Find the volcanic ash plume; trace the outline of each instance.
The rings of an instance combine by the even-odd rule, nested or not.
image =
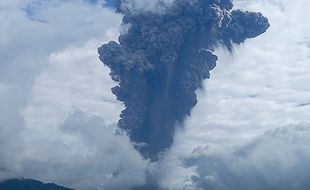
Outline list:
[[[215,67],[218,59],[213,53],[215,46],[221,45],[232,51],[233,43],[240,44],[248,38],[253,38],[265,32],[269,26],[268,20],[262,14],[237,10],[232,10],[233,6],[232,0],[178,0],[163,12],[149,11],[131,11],[124,8],[120,11],[124,14],[123,25],[128,27],[128,31],[119,37],[119,43],[112,41],[99,47],[100,60],[111,69],[110,74],[113,80],[120,84],[112,89],[118,100],[124,102],[125,107],[120,116],[118,127],[126,131],[137,148],[144,157],[154,160],[158,159],[158,154],[171,146],[176,126],[180,126],[186,117],[190,115],[192,109],[197,103],[196,90],[202,87],[202,81],[210,77],[209,71]]]

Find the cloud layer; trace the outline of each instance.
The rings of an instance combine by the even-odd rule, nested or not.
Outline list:
[[[58,1],[43,2],[33,1],[1,1],[0,7],[1,30],[5,33],[1,36],[0,45],[1,63],[0,97],[0,143],[0,180],[17,177],[33,178],[47,182],[52,182],[79,189],[91,189],[95,188],[114,189],[129,189],[132,185],[144,184],[144,174],[146,163],[132,147],[125,135],[116,135],[114,122],[118,120],[118,114],[122,107],[109,92],[113,84],[108,75],[108,69],[100,65],[96,49],[100,43],[117,38],[121,16],[106,8],[102,7],[100,3],[89,3],[85,1]]]
[[[174,187],[174,189],[191,189],[195,190],[199,189],[222,190],[244,190],[248,189],[259,190],[264,189],[289,190],[305,190],[309,188],[309,183],[308,179],[310,166],[308,165],[310,158],[310,152],[307,148],[310,144],[309,138],[310,132],[309,124],[302,124],[295,126],[290,126],[273,130],[266,133],[240,146],[225,146],[211,143],[203,147],[196,148],[189,157],[185,157],[182,161],[182,167],[186,168],[190,171],[194,170],[194,173],[189,173],[186,178],[182,180],[179,187]]]

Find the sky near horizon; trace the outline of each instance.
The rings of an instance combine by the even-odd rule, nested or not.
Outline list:
[[[304,0],[235,0],[235,8],[261,12],[269,19],[271,26],[265,34],[234,47],[232,54],[221,48],[216,49],[219,60],[217,66],[211,73],[211,78],[204,82],[204,89],[198,91],[199,102],[185,123],[184,128],[178,130],[172,148],[166,152],[162,160],[155,164],[143,159],[133,147],[125,135],[115,135],[115,124],[123,107],[112,94],[110,90],[115,84],[110,78],[108,69],[98,59],[97,48],[102,44],[118,38],[122,16],[106,5],[104,1],[64,0],[1,0],[0,6],[0,180],[18,177],[32,178],[48,182],[52,182],[78,189],[129,189],[133,186],[145,183],[145,173],[152,173],[164,188],[176,190],[195,190],[201,188],[221,190],[265,189],[272,186],[275,190],[293,189],[300,190],[307,189],[310,185],[307,179],[310,169],[310,75],[310,13],[307,9],[310,5],[310,1]],[[138,9],[152,8],[156,0],[150,0],[148,6],[138,6],[141,1],[134,0],[133,7]]]

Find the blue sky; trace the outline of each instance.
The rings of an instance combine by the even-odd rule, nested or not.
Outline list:
[[[184,128],[177,132],[174,145],[166,154],[161,162],[150,164],[133,149],[127,137],[114,135],[115,125],[122,107],[109,90],[114,84],[108,75],[109,70],[100,63],[97,53],[97,47],[106,42],[117,39],[122,16],[103,6],[101,1],[96,4],[80,0],[59,0],[47,1],[25,0],[1,0],[0,5],[0,68],[0,180],[15,177],[35,178],[47,182],[52,182],[79,189],[125,189],[145,182],[145,170],[153,174],[163,186],[172,189],[194,189],[204,184],[221,189],[234,186],[226,180],[234,176],[235,181],[253,180],[246,177],[249,173],[257,176],[276,189],[283,189],[283,181],[287,182],[286,186],[300,190],[304,188],[310,155],[310,115],[310,76],[308,72],[310,68],[310,17],[309,12],[310,2],[305,0],[235,0],[236,8],[253,11],[260,11],[270,19],[271,27],[266,33],[235,48],[233,55],[220,48],[216,50],[219,57],[219,61],[209,80],[205,82],[205,88],[199,92],[199,102],[186,122]],[[148,1],[134,0],[127,5],[130,9],[144,11],[156,7],[157,0]],[[252,187],[262,185],[254,181]],[[166,0],[167,5],[173,1]],[[221,162],[217,163],[212,158]]]

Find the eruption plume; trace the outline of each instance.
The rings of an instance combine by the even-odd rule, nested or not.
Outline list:
[[[143,156],[152,160],[158,159],[158,154],[171,146],[176,126],[180,126],[186,117],[190,115],[192,109],[197,103],[196,90],[202,87],[202,81],[210,77],[209,71],[215,67],[218,57],[212,53],[217,45],[221,45],[232,51],[233,43],[240,44],[248,38],[253,38],[265,32],[269,26],[268,20],[262,14],[237,10],[232,10],[233,6],[232,0],[177,0],[170,6],[165,8],[164,12],[148,11],[131,11],[118,3],[118,10],[124,14],[123,25],[128,27],[128,31],[119,37],[119,43],[112,41],[101,46],[98,50],[101,61],[111,69],[110,75],[114,81],[118,82],[118,86],[111,88],[118,100],[124,102],[125,109],[121,113],[118,127],[126,131],[132,141]]]

